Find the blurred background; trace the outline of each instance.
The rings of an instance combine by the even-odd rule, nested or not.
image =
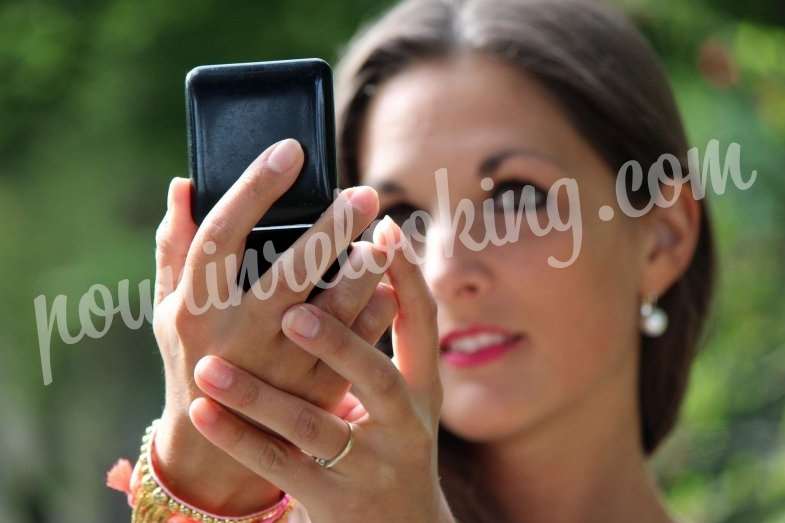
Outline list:
[[[94,283],[106,284],[117,297],[118,282],[129,279],[133,309],[138,310],[138,282],[154,277],[154,230],[164,213],[166,188],[172,176],[187,176],[183,84],[185,73],[195,65],[322,56],[331,63],[361,22],[381,12],[389,3],[369,0],[301,0],[254,2],[119,0],[30,1],[0,2],[0,419],[0,523],[128,521],[129,513],[124,496],[103,486],[106,469],[121,455],[135,460],[141,431],[161,411],[163,385],[159,358],[150,325],[132,331],[117,319],[105,337],[70,345],[52,341],[53,384],[44,387],[32,303],[37,295],[67,295],[71,334],[78,332],[77,300]],[[693,372],[691,387],[679,427],[653,462],[672,508],[690,521],[712,523],[760,522],[785,523],[785,175],[785,4],[780,0],[616,0],[638,22],[666,63],[693,143],[703,151],[709,139],[741,143],[744,178],[755,168],[759,178],[749,191],[731,190],[710,199],[722,263],[718,301],[706,345]]]

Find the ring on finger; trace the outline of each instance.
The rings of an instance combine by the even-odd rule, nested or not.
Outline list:
[[[328,469],[334,466],[348,454],[352,448],[353,444],[353,439],[354,423],[344,420],[349,429],[349,437],[344,447],[337,455],[330,459],[322,458],[314,456],[303,450],[302,452],[312,457],[316,462],[318,464],[324,468]]]

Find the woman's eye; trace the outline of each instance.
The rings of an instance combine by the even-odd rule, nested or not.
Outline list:
[[[519,210],[521,203],[525,208],[529,207],[538,210],[546,203],[547,195],[545,191],[530,182],[509,180],[499,183],[496,187],[492,195],[494,202],[494,209],[499,212],[504,212],[507,207],[516,212]]]

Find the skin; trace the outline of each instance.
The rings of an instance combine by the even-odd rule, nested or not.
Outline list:
[[[163,359],[166,378],[166,406],[153,444],[159,471],[173,494],[207,511],[228,516],[250,514],[279,500],[282,488],[307,508],[309,516],[321,522],[366,522],[379,510],[392,521],[451,522],[451,517],[439,485],[435,456],[441,389],[437,371],[437,339],[435,305],[418,268],[397,253],[406,245],[399,228],[390,220],[384,221],[373,243],[357,242],[343,270],[359,267],[363,259],[386,268],[389,284],[379,283],[383,272],[366,272],[359,278],[340,278],[339,283],[304,305],[312,285],[295,291],[282,277],[273,288],[271,274],[290,257],[298,282],[303,281],[304,246],[319,231],[331,236],[333,257],[367,226],[378,210],[377,194],[370,187],[345,189],[333,206],[349,205],[353,226],[348,237],[339,241],[333,236],[335,216],[330,208],[234,306],[201,308],[209,298],[212,280],[213,298],[228,299],[237,289],[233,279],[206,277],[213,266],[223,275],[233,256],[240,258],[246,234],[295,179],[303,163],[303,149],[291,139],[262,153],[221,199],[197,229],[190,216],[188,180],[174,179],[170,187],[168,213],[158,230],[154,330]],[[330,469],[323,468],[299,450],[327,458],[337,454],[349,438],[347,421],[354,422],[354,447],[345,461]],[[393,319],[397,366],[373,346]],[[297,311],[319,320],[318,332],[298,330]],[[255,288],[275,290],[265,299],[256,298]]]
[[[327,456],[336,454],[349,434],[340,417],[361,423],[355,436],[360,443],[336,469],[344,482],[319,472],[294,449],[314,444],[298,439],[297,423],[288,412],[303,410],[304,389],[291,376],[274,384],[269,370],[237,362],[238,353],[211,356],[209,350],[193,350],[195,363],[167,378],[167,391],[185,380],[186,371],[196,369],[195,391],[174,404],[171,426],[182,426],[182,406],[190,401],[190,421],[203,437],[252,471],[305,501],[313,521],[366,521],[433,520],[451,521],[433,473],[436,450],[432,435],[438,411],[446,428],[477,444],[476,473],[489,484],[503,513],[513,522],[671,522],[647,468],[640,441],[637,405],[638,311],[642,298],[659,296],[683,273],[694,251],[699,227],[699,206],[684,189],[670,208],[657,208],[638,220],[624,216],[614,203],[614,176],[585,139],[577,134],[555,102],[536,82],[506,65],[480,55],[462,54],[449,59],[415,64],[381,85],[370,106],[359,150],[362,182],[378,189],[381,212],[403,203],[438,216],[432,173],[446,167],[452,203],[465,197],[478,207],[491,194],[480,187],[479,167],[488,156],[509,148],[528,152],[507,158],[486,174],[498,184],[511,179],[531,183],[546,190],[562,177],[573,179],[579,189],[582,247],[574,263],[560,270],[547,264],[548,256],[567,261],[576,247],[571,231],[553,231],[541,237],[524,227],[517,242],[475,252],[456,243],[454,256],[446,258],[439,247],[446,241],[445,224],[437,220],[427,229],[421,285],[412,264],[397,256],[387,275],[398,304],[394,324],[397,371],[392,372],[366,337],[353,337],[349,325],[315,309],[328,326],[321,341],[303,339],[287,325],[286,307],[281,308],[281,333],[306,354],[321,360],[364,393],[339,396],[332,410],[319,407],[325,398],[307,398],[320,428],[318,440],[336,444]],[[435,325],[440,335],[477,323],[499,326],[523,336],[521,343],[498,360],[479,367],[459,369],[435,357]],[[209,384],[207,373],[226,360],[239,383],[262,392],[245,403]],[[272,439],[223,407],[230,407],[298,444],[268,453]],[[388,477],[407,477],[399,489],[380,484],[378,471],[362,467],[367,462],[387,464]],[[227,473],[211,486],[240,493],[243,484]],[[611,221],[600,220],[596,211],[606,203],[618,210]],[[220,469],[232,460],[207,453],[209,466]],[[338,499],[355,508],[349,515],[330,512]],[[390,225],[376,247],[386,246],[397,231]],[[572,212],[563,192],[556,201],[561,214]],[[384,394],[368,376],[388,376]],[[417,313],[418,304],[432,302],[436,309]],[[471,229],[475,238],[482,237],[482,220]],[[430,463],[430,467],[412,467],[412,458]],[[169,470],[176,473],[178,460],[169,460]],[[170,438],[168,448],[186,449]],[[401,512],[401,507],[419,507],[414,513]],[[275,366],[286,376],[287,363]],[[264,462],[259,455],[281,458]],[[548,215],[538,211],[543,224]]]
[[[196,369],[197,384],[211,399],[201,398],[191,403],[191,421],[207,439],[261,476],[279,486],[305,506],[311,521],[337,522],[398,521],[450,523],[454,522],[439,485],[436,438],[442,395],[439,378],[435,305],[418,268],[397,255],[387,272],[400,306],[392,327],[398,367],[390,359],[329,314],[310,304],[291,307],[283,317],[283,334],[331,367],[352,383],[353,395],[348,395],[342,413],[331,414],[291,394],[287,394],[239,368],[221,363],[218,357],[211,356],[201,359]],[[343,443],[326,452],[327,442],[346,442],[349,436],[345,421],[353,422],[353,448],[334,468],[324,469],[300,451],[327,457],[338,455]],[[230,406],[249,418],[264,423],[283,437],[283,441],[274,440],[225,409]],[[386,245],[398,243],[402,235],[392,222],[386,222]],[[318,328],[297,318],[297,311],[309,311],[306,315],[317,322]],[[231,375],[231,386],[216,386]]]
[[[553,99],[536,82],[501,62],[477,55],[464,54],[452,59],[417,64],[385,83],[373,100],[365,123],[360,158],[362,182],[378,188],[382,212],[402,202],[437,216],[433,172],[447,168],[452,203],[466,197],[478,207],[491,194],[481,189],[478,165],[492,153],[510,148],[529,151],[502,161],[490,176],[497,183],[519,179],[547,189],[563,176],[575,179],[580,192],[583,239],[580,255],[570,267],[559,269],[547,265],[548,256],[569,260],[575,244],[571,233],[554,231],[540,237],[524,227],[518,241],[475,252],[456,243],[454,256],[446,258],[439,246],[447,238],[438,217],[428,230],[423,269],[438,306],[439,334],[477,323],[496,325],[526,336],[521,344],[498,360],[476,368],[459,368],[442,361],[439,368],[444,388],[443,424],[455,433],[478,444],[478,473],[489,484],[510,521],[660,521],[670,521],[647,470],[640,440],[637,404],[637,373],[639,345],[638,312],[641,298],[661,295],[685,270],[697,243],[699,206],[685,190],[674,205],[634,220],[619,212],[608,223],[598,219],[599,206],[615,203],[614,176],[587,142],[577,134]],[[472,237],[481,238],[482,222],[478,220]],[[559,210],[568,212],[560,194]],[[543,224],[548,219],[544,211],[538,212]]]
[[[203,438],[193,426],[188,416],[189,404],[202,394],[193,381],[194,368],[200,357],[209,354],[219,355],[266,379],[271,383],[327,409],[336,409],[350,384],[314,357],[300,350],[280,334],[280,317],[290,304],[304,301],[309,289],[294,293],[283,288],[268,300],[254,300],[247,293],[241,306],[195,314],[187,308],[188,295],[197,306],[206,302],[205,266],[211,262],[218,264],[221,275],[226,254],[240,255],[243,244],[243,226],[249,229],[275,199],[291,185],[302,165],[302,150],[295,141],[293,164],[279,174],[267,166],[272,147],[262,153],[198,228],[192,221],[190,209],[190,183],[189,179],[175,178],[170,185],[167,214],[157,231],[157,271],[154,316],[154,330],[163,361],[166,379],[166,402],[156,446],[163,472],[173,489],[184,498],[200,500],[205,509],[227,514],[249,513],[261,503],[272,502],[280,496],[280,490],[225,455]],[[371,341],[377,339],[384,327],[377,321],[389,321],[395,313],[394,295],[389,288],[376,286],[381,276],[368,273],[361,279],[349,280],[320,294],[314,301]],[[378,206],[376,195],[368,190],[358,193],[362,204],[355,212],[355,235],[375,216]],[[218,279],[220,299],[228,298],[229,283]],[[325,213],[321,228],[330,230],[331,213]],[[253,193],[255,183],[265,187],[263,198]],[[367,242],[357,248],[351,259],[370,248]],[[206,256],[205,244],[217,245],[213,255]],[[239,227],[232,229],[221,228],[220,223],[237,223]],[[349,193],[341,194],[344,202]]]

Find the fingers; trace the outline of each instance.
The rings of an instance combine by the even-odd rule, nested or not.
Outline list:
[[[423,276],[418,266],[410,261],[405,254],[406,250],[411,248],[399,227],[389,217],[385,217],[374,232],[374,241],[383,247],[396,248],[396,254],[393,258],[387,273],[398,298],[398,312],[393,324],[392,334],[393,338],[394,358],[398,367],[412,390],[419,398],[430,402],[432,409],[440,409],[442,392],[438,368],[439,359],[438,338],[436,319],[436,305]]]
[[[344,324],[351,325],[361,312],[375,291],[376,286],[384,275],[384,270],[375,271],[366,269],[366,260],[371,260],[377,267],[384,268],[385,260],[385,254],[371,243],[366,241],[360,241],[352,244],[352,251],[345,263],[341,267],[336,277],[337,284],[325,290],[316,296],[311,302],[335,317]]]
[[[355,320],[351,326],[352,331],[360,338],[370,345],[376,345],[383,334],[390,325],[397,311],[397,302],[393,288],[380,282],[373,291],[373,294],[365,307]],[[314,365],[312,372],[313,379],[318,383],[330,382],[342,378],[328,365],[319,358]],[[337,409],[333,409],[333,412],[342,417]]]
[[[210,211],[200,226],[189,251],[186,263],[186,274],[189,279],[195,305],[203,305],[209,297],[225,299],[230,290],[236,290],[235,279],[240,266],[246,237],[260,219],[293,183],[302,167],[304,159],[302,148],[296,140],[288,139],[272,145],[256,158]]]
[[[337,407],[333,410],[333,414],[344,420],[354,423],[358,422],[366,416],[366,412],[359,399],[350,392],[347,392]]]
[[[398,305],[395,292],[391,286],[381,283],[380,282],[375,289],[373,294],[365,308],[355,320],[352,326],[352,330],[362,339],[372,346],[376,344],[393,321],[398,309]]]
[[[387,258],[385,253],[369,242],[361,241],[352,244],[352,250],[346,262],[341,267],[336,278],[337,284],[317,295],[311,302],[346,325],[352,326],[356,333],[370,344],[375,345],[385,328],[374,338],[375,322],[382,319],[380,308],[390,308],[389,299],[385,304],[383,291],[377,291],[377,285],[383,276]],[[322,380],[333,381],[341,378],[321,360],[316,360],[310,373],[318,382]],[[362,318],[356,326],[363,329],[371,336],[367,337],[357,331],[353,325],[360,315]],[[377,297],[374,303],[368,303],[373,297]]]
[[[171,180],[168,191],[166,215],[156,231],[156,276],[154,301],[156,305],[173,291],[180,279],[188,250],[196,232],[197,228],[191,216],[191,181],[186,178],[175,177]]]
[[[339,418],[298,397],[278,389],[220,358],[213,356],[206,356],[197,363],[195,370],[195,377],[197,385],[215,400],[275,432],[302,450],[319,457],[331,457],[341,450],[346,440],[347,432],[344,422]]]
[[[304,503],[308,503],[316,492],[317,495],[324,493],[326,471],[292,444],[277,436],[266,433],[233,414],[212,399],[198,398],[191,403],[189,414],[192,422],[199,432],[212,443],[227,453],[244,466]]]
[[[400,423],[412,413],[412,403],[403,378],[390,359],[386,357],[383,353],[367,343],[339,321],[312,304],[298,304],[287,310],[283,318],[282,325],[284,334],[298,345],[321,360],[353,385],[352,390],[373,418],[388,424]]]
[[[250,290],[243,298],[244,305],[252,315],[257,315],[262,322],[271,319],[271,313],[277,318],[285,308],[293,303],[306,301],[308,295],[322,275],[342,251],[350,244],[352,240],[365,230],[377,214],[379,205],[377,193],[371,187],[353,187],[343,191],[336,200],[322,215],[317,222],[298,238],[292,247],[279,256],[269,269],[252,285]],[[281,307],[275,311],[263,301],[274,292]]]

